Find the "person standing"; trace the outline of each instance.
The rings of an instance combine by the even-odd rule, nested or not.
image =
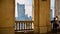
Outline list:
[[[54,18],[53,23],[53,30],[52,28],[53,32],[53,33],[57,34],[57,28],[59,25],[57,22],[56,18]]]

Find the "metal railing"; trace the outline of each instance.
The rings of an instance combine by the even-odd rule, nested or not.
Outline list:
[[[22,31],[33,30],[34,29],[33,22],[34,21],[15,21],[15,31]]]

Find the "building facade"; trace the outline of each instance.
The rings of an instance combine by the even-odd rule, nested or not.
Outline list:
[[[30,15],[28,18],[28,14],[25,14],[25,4],[21,4],[17,3],[17,7],[18,17],[16,17],[16,20],[21,21],[32,20],[32,17]]]

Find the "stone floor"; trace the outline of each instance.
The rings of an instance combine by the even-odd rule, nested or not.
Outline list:
[[[22,32],[20,33],[20,32],[14,34],[39,34],[39,33],[33,33],[34,32],[24,33]],[[45,33],[45,34],[60,34],[60,32],[57,32],[57,33],[52,33],[51,31],[50,33]],[[40,33],[40,34],[42,34]]]
[[[39,34],[39,33],[27,32],[28,33],[20,32],[15,32],[15,34]],[[60,30],[58,30],[57,33],[50,32],[46,33],[43,34],[60,34]],[[41,34],[41,33],[40,32],[40,34]]]

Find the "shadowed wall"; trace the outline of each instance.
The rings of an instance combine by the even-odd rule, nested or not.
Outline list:
[[[14,24],[14,3],[13,5],[14,1],[15,0],[0,0],[0,34],[14,34],[14,26],[13,28]]]

